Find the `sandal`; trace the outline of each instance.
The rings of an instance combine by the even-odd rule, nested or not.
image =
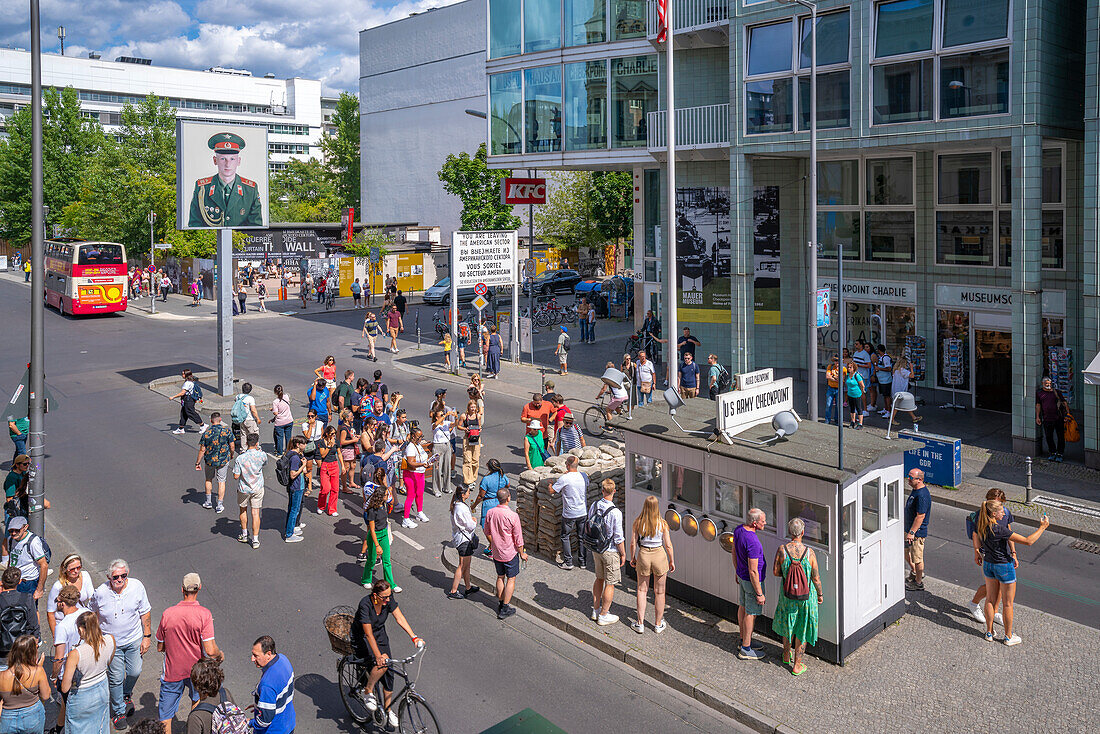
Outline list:
[[[807,666],[803,663],[798,663],[791,671],[792,675],[797,676],[803,673],[807,670]]]

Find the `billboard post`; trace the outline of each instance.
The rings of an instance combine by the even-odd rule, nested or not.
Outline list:
[[[232,311],[234,270],[232,259],[232,239],[233,231],[229,229],[219,229],[217,233],[217,264],[219,276],[217,287],[217,297],[218,325],[217,329],[218,345],[218,391],[224,398],[233,395],[234,387],[233,334]]]

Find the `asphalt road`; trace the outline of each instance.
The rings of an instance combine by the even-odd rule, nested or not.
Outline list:
[[[246,703],[259,675],[248,659],[251,642],[261,634],[271,634],[295,667],[298,733],[351,731],[335,686],[336,663],[320,620],[331,606],[356,604],[364,592],[358,584],[363,568],[354,561],[362,536],[358,502],[342,495],[340,518],[306,515],[305,542],[288,546],[281,541],[286,496],[270,480],[262,516],[261,549],[233,542],[238,529],[231,505],[222,516],[201,508],[201,476],[194,468],[198,434],[172,435],[179,407],[143,387],[158,367],[188,363],[214,368],[215,323],[153,320],[134,313],[77,320],[46,312],[47,381],[57,400],[47,419],[46,481],[52,505],[46,529],[58,557],[72,548],[84,555],[86,569],[102,571],[113,558],[127,558],[134,576],[146,583],[154,608],[154,625],[165,607],[178,601],[182,574],[197,570],[205,581],[200,601],[213,610],[217,641],[226,653],[227,688]],[[401,530],[393,550],[396,578],[405,590],[397,599],[414,628],[429,643],[418,687],[433,705],[447,732],[477,732],[529,706],[572,734],[635,730],[675,732],[743,730],[709,709],[642,676],[521,613],[503,624],[496,619],[491,593],[470,601],[450,601],[443,594],[449,584],[438,558],[441,545],[451,535],[443,498],[427,497],[425,510],[433,520],[412,531]],[[376,366],[360,357],[360,313],[238,322],[235,342],[237,374],[259,384],[283,383],[297,405],[321,356],[335,354],[340,371],[350,365],[364,373],[381,366],[391,389],[400,389],[413,416],[427,411],[435,385],[389,367],[387,352]],[[0,388],[12,390],[27,361],[29,290],[20,284],[0,278],[0,305],[8,316],[0,324]],[[495,455],[514,465],[520,458],[514,443],[522,399],[492,392],[487,399],[488,440],[482,458]],[[140,715],[154,715],[161,656],[150,651],[135,697]],[[410,643],[393,632],[395,654],[411,651]]]

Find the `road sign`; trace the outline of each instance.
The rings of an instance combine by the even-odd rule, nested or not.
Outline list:
[[[536,274],[536,261],[532,258],[527,258],[524,263],[523,270],[525,278],[534,278]]]
[[[455,288],[471,287],[479,283],[489,286],[511,285],[515,282],[517,263],[516,265],[517,234],[515,230],[496,231],[454,232],[452,243],[452,283]]]
[[[370,262],[373,264],[377,264],[380,260],[380,247],[371,247],[369,255],[370,257]]]
[[[162,243],[155,243],[154,248],[160,250],[164,250],[171,249],[172,245],[171,243],[160,242]]]
[[[472,301],[471,304],[474,308],[480,312],[484,310],[489,304],[489,301],[481,295],[477,295]]]
[[[485,296],[488,291],[487,286],[483,283],[479,283],[474,286],[474,291],[476,295],[481,296]]]

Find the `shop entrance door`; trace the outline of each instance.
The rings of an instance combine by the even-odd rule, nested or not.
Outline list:
[[[975,368],[975,408],[1011,413],[1012,383],[1012,340],[1010,331],[974,329]]]

